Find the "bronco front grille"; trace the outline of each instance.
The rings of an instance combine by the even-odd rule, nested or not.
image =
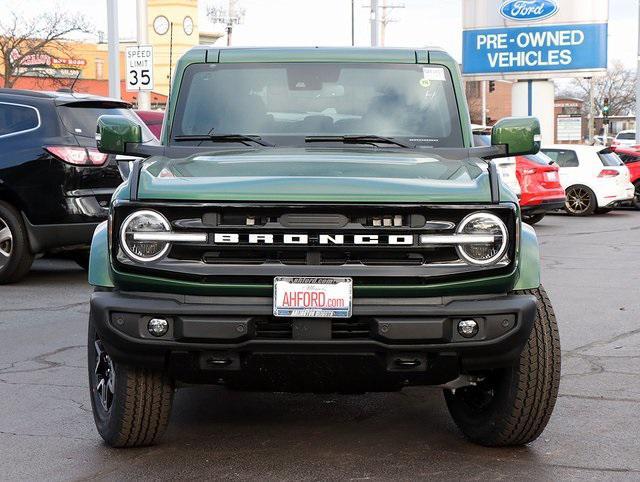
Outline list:
[[[118,233],[122,222],[129,214],[138,209],[153,209],[162,213],[169,221],[175,233],[206,233],[206,243],[173,242],[167,256],[153,263],[142,263],[131,260],[119,247],[116,235],[112,236],[112,257],[117,271],[207,282],[272,282],[273,276],[351,276],[356,286],[365,277],[368,284],[389,283],[389,278],[394,278],[393,283],[422,283],[439,278],[485,276],[489,273],[511,272],[516,248],[516,213],[514,205],[415,205],[285,204],[276,203],[256,204],[200,204],[120,201],[116,203],[112,221],[113,234]],[[509,250],[504,262],[489,267],[471,266],[459,259],[455,246],[419,245],[420,234],[453,234],[458,223],[468,214],[476,211],[488,211],[500,217],[508,227],[510,240]]]

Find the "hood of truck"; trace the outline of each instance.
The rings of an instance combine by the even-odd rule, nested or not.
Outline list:
[[[485,203],[491,200],[490,184],[486,170],[481,168],[477,160],[451,160],[438,156],[435,151],[366,148],[362,149],[268,148],[264,149],[219,150],[178,159],[155,157],[146,160],[139,176],[138,198],[142,200],[242,201],[377,202]]]

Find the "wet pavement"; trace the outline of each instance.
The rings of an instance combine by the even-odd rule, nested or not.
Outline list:
[[[87,384],[85,342],[90,290],[84,272],[65,260],[37,260],[30,275],[20,284],[0,287],[0,480],[139,479],[416,479],[421,478],[467,480],[505,479],[536,480],[582,479],[593,480],[640,480],[640,212],[623,210],[589,218],[571,218],[562,215],[548,216],[537,227],[543,258],[543,280],[559,319],[563,356],[560,396],[548,428],[538,440],[526,447],[514,449],[488,449],[467,443],[450,420],[440,389],[416,387],[392,394],[336,395],[238,393],[219,388],[189,388],[178,391],[169,428],[159,446],[141,449],[110,449],[102,443],[93,425]]]

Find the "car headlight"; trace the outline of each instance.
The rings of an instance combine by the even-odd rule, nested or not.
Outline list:
[[[124,251],[131,259],[142,262],[149,262],[157,260],[164,256],[170,248],[170,243],[161,239],[144,239],[146,236],[135,236],[139,233],[169,233],[171,230],[170,224],[166,218],[157,212],[149,210],[139,210],[127,216],[122,224],[120,231],[120,238],[121,246]],[[161,236],[156,236],[156,238],[161,238]]]
[[[502,220],[495,215],[490,213],[479,212],[468,215],[461,221],[456,230],[457,234],[468,235],[479,235],[489,236],[488,240],[476,243],[470,238],[471,242],[462,244],[458,244],[457,249],[459,256],[470,264],[479,265],[490,265],[496,263],[502,259],[508,247],[508,232],[506,226]]]

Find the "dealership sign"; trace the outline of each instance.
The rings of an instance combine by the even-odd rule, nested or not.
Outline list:
[[[555,76],[591,76],[607,68],[607,46],[608,0],[464,0],[463,63],[463,73],[468,77],[499,77],[508,79],[529,78],[543,78]]]

